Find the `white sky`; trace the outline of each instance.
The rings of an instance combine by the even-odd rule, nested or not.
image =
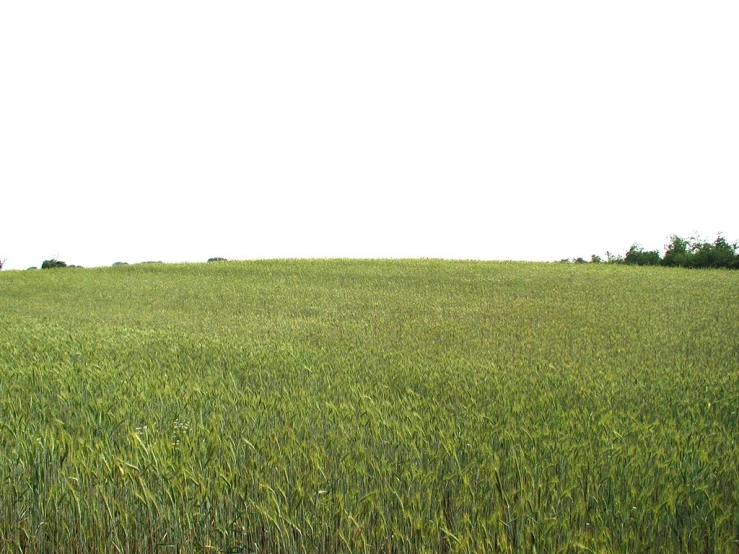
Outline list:
[[[200,261],[216,256],[232,259],[291,257],[426,257],[543,260],[625,251],[633,242],[660,249],[670,234],[739,237],[739,1],[723,1],[435,1],[189,1],[128,0],[124,1],[1,1],[0,6],[0,257],[9,269],[22,269],[52,257],[86,266],[149,260]]]

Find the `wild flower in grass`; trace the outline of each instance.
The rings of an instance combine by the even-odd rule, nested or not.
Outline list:
[[[188,421],[180,421],[179,419],[175,419],[173,423],[174,440],[173,445],[179,445],[184,437],[190,430],[190,425]]]

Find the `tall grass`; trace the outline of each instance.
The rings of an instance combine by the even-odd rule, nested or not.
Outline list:
[[[739,552],[739,273],[597,265],[416,261],[291,260],[2,273],[0,282],[0,552]]]

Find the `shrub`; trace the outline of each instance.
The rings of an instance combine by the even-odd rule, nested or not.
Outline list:
[[[44,260],[42,263],[41,268],[44,269],[63,268],[68,267],[66,263],[62,261],[54,259]]]
[[[220,257],[218,257],[208,258],[207,262],[216,262],[227,261],[227,259]]]
[[[661,257],[659,251],[646,251],[639,245],[633,244],[625,256],[624,263],[632,265],[657,265],[661,263]]]

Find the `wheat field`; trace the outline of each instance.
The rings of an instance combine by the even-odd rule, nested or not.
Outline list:
[[[199,264],[150,264],[100,268],[3,272],[0,277],[0,552],[209,553],[554,552],[739,552],[739,272],[567,264],[417,260],[274,260]]]

